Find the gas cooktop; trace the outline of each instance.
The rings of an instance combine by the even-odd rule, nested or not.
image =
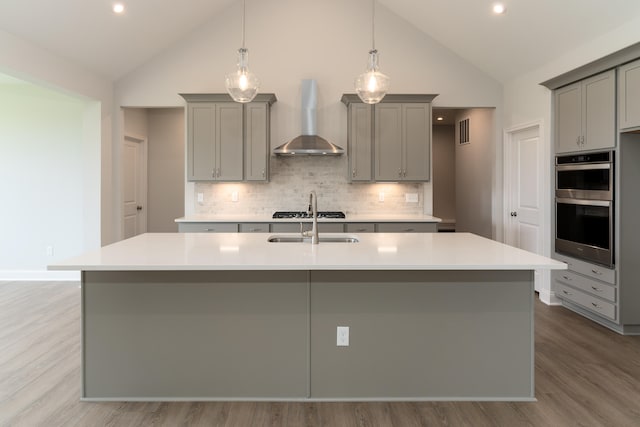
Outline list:
[[[304,211],[278,211],[273,214],[272,218],[276,219],[289,218],[312,218],[312,214],[308,212]],[[338,211],[318,211],[318,218],[336,218],[338,219],[346,217],[344,212]]]

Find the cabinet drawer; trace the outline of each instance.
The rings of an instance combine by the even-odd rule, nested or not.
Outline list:
[[[375,232],[375,224],[373,223],[349,223],[345,224],[345,231],[351,233],[361,232],[362,233],[371,233]]]
[[[560,254],[556,254],[554,258],[568,264],[568,269],[592,278],[612,284],[616,284],[615,274],[615,270],[583,261]]]
[[[560,282],[556,281],[557,289],[556,295],[560,298],[574,303],[611,320],[616,320],[616,305],[602,300],[596,297],[594,297],[572,287],[566,285]]]
[[[269,224],[267,223],[240,223],[239,226],[239,231],[243,233],[256,233],[265,232],[263,233],[269,232]]]
[[[579,289],[593,295],[607,300],[616,303],[616,288],[608,284],[578,274],[568,270],[564,271],[556,271],[556,280],[563,283]]]
[[[219,233],[232,232],[238,232],[238,223],[179,223],[179,232],[215,232]]]
[[[270,226],[271,232],[278,233],[300,233],[300,223],[293,222],[291,223],[271,223]]]
[[[437,232],[437,223],[380,223],[376,224],[377,232],[402,232],[406,233],[417,232]]]

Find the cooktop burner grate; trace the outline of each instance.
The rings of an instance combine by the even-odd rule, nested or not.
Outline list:
[[[276,219],[291,218],[312,218],[312,214],[305,211],[278,211],[273,214],[272,218]],[[318,211],[318,218],[334,218],[338,219],[346,217],[344,212],[338,211]]]

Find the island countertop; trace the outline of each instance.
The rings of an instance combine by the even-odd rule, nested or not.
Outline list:
[[[338,243],[322,242],[317,245],[306,243],[272,243],[267,240],[274,233],[147,233],[47,266],[51,270],[118,271],[190,271],[223,270],[506,270],[565,269],[567,264],[469,233],[321,233],[321,237],[336,236],[350,236],[359,239],[356,243]],[[278,234],[292,237],[297,234]]]

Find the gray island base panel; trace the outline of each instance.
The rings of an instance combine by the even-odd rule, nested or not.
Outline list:
[[[159,400],[287,400],[485,400],[534,401],[533,318],[533,270],[413,270],[391,271],[341,270],[237,271],[82,271],[83,372],[83,400]],[[350,346],[336,347],[336,326],[350,327]]]

